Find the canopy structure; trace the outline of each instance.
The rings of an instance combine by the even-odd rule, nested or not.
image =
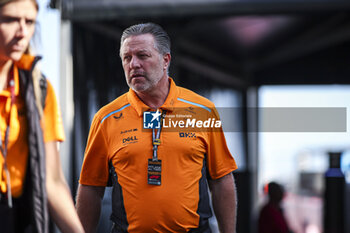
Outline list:
[[[62,19],[81,20],[120,19],[124,17],[164,17],[193,16],[219,16],[259,14],[273,14],[308,13],[329,12],[349,9],[350,5],[349,1],[343,0],[252,0],[150,0],[146,1],[140,0],[104,0],[100,1],[90,0],[52,0],[52,5],[56,5],[61,4],[62,14]]]
[[[154,21],[161,24],[164,28],[174,34],[172,38],[177,50],[192,53],[189,57],[182,52],[178,58],[173,64],[192,69],[205,74],[221,70],[220,80],[227,79],[226,83],[241,86],[272,84],[287,84],[348,83],[348,78],[349,67],[345,61],[349,61],[349,54],[350,23],[348,14],[350,9],[350,2],[346,0],[210,0],[105,0],[98,1],[92,0],[68,0],[56,1],[52,0],[51,5],[61,8],[62,19],[69,20],[75,24],[117,40],[122,30],[129,25],[136,22]],[[207,63],[202,62],[202,58],[207,59]],[[213,69],[201,69],[209,66]],[[333,75],[336,71],[337,76]]]

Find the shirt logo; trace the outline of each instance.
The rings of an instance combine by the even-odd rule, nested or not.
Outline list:
[[[196,138],[196,134],[191,132],[186,133],[188,132],[180,132],[179,135],[180,138]]]
[[[193,114],[196,114],[194,107],[191,106],[187,108],[184,110]]]
[[[138,138],[135,136],[129,136],[131,137],[123,138],[122,142],[123,140],[123,144],[128,143],[134,143],[138,142]]]
[[[123,113],[119,113],[121,114],[118,116],[113,116],[114,118],[118,120],[122,118],[123,117]]]
[[[137,128],[133,128],[135,129],[130,129],[121,131],[120,133],[122,134],[127,133],[134,132],[138,130]]]
[[[143,113],[143,128],[146,129],[159,129],[161,124],[160,123],[160,118],[161,114],[158,109],[156,112],[149,112],[147,111]]]

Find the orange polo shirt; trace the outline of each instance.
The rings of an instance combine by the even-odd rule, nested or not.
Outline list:
[[[217,179],[223,177],[237,168],[236,164],[227,147],[222,129],[216,130],[194,130],[190,132],[182,128],[172,129],[163,127],[160,136],[161,143],[158,148],[158,157],[161,161],[161,186],[148,184],[148,159],[152,158],[152,130],[143,128],[143,112],[150,109],[137,96],[135,91],[131,90],[98,111],[93,119],[86,148],[80,179],[80,183],[84,185],[101,186],[106,186],[109,176],[108,163],[112,163],[118,178],[118,182],[121,187],[128,228],[128,232],[185,232],[198,227],[200,215],[197,211],[200,199],[199,182],[202,176],[202,170],[205,161],[211,179]],[[198,115],[202,112],[207,112],[208,117],[218,117],[213,103],[189,90],[176,86],[173,80],[169,79],[171,84],[169,93],[165,102],[159,109],[167,111],[166,121],[169,127],[169,119],[173,116],[185,117],[189,114]]]
[[[7,121],[9,116],[11,117],[10,124],[10,129],[8,143],[7,165],[10,175],[12,197],[17,197],[21,196],[23,189],[28,160],[28,154],[27,123],[25,107],[25,103],[20,94],[19,83],[18,68],[28,70],[31,68],[34,57],[29,55],[23,55],[20,61],[13,65],[13,70],[15,85],[15,102],[11,109],[11,96],[10,89],[6,89],[0,92],[0,130],[2,143],[5,139],[5,133],[7,126]],[[55,141],[63,141],[64,137],[63,126],[60,111],[53,88],[49,81],[47,79],[47,93],[45,102],[45,106],[41,123],[43,131],[44,142]],[[0,157],[0,188],[3,193],[7,191],[6,176],[3,166],[4,160],[2,154]]]

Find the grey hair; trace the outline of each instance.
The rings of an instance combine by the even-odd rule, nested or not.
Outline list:
[[[123,43],[128,37],[132,36],[136,36],[146,34],[150,34],[154,37],[155,41],[155,47],[160,54],[164,55],[171,52],[171,45],[170,38],[164,29],[160,26],[154,23],[144,23],[140,24],[137,24],[129,27],[123,31],[121,38],[120,48],[121,48]]]

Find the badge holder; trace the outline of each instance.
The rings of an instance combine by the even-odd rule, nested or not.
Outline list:
[[[154,161],[153,159],[149,159],[148,162],[148,184],[153,185],[161,185],[161,160],[158,160]]]

